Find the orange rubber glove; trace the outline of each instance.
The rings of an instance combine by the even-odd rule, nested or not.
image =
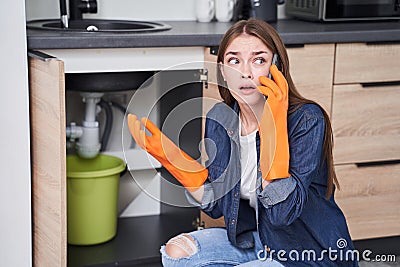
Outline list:
[[[289,177],[289,148],[287,124],[288,96],[288,85],[286,80],[282,73],[277,69],[276,65],[271,65],[270,70],[274,81],[264,76],[259,77],[259,80],[262,86],[258,86],[258,90],[263,94],[268,97],[265,104],[261,121],[259,126],[260,138],[260,165],[263,179],[271,180]]]
[[[166,136],[147,118],[143,118],[139,121],[136,115],[128,114],[128,126],[131,134],[138,145],[145,150],[155,158],[187,189],[192,192],[196,190],[203,185],[208,176],[208,170],[203,166],[188,155],[179,148]],[[153,135],[147,136],[144,130],[141,129],[141,122],[147,130]]]

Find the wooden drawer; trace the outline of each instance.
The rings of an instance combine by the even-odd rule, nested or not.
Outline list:
[[[336,191],[335,197],[342,199],[352,197],[371,197],[386,194],[395,194],[400,196],[398,193],[400,188],[400,163],[395,164],[359,164],[361,165],[352,164],[336,165],[335,168],[336,172],[341,188],[342,189]]]
[[[335,48],[334,44],[319,44],[315,45],[306,45],[300,48],[287,48],[290,64],[290,71],[295,84],[300,93],[305,97],[313,100],[322,105],[322,106],[330,115],[331,109],[332,83],[333,79],[334,53]]]
[[[353,83],[366,83],[377,82],[400,81],[400,44],[370,45],[363,43],[354,43],[350,44],[337,44],[336,49],[336,54],[334,84]]]
[[[337,202],[344,213],[348,224],[351,236],[355,240],[400,235],[400,229],[399,225],[400,217],[400,208],[399,210],[400,196],[398,190],[400,187],[400,164],[396,164],[358,167],[352,164],[335,166],[336,171],[341,187],[341,191],[336,191],[335,196]]]
[[[395,160],[400,158],[400,108],[399,104],[400,90],[400,85],[395,86],[363,87],[357,83],[353,85],[346,85],[334,86],[333,93],[333,100],[332,121],[334,137],[334,158],[336,164],[347,163],[358,163],[376,161]]]

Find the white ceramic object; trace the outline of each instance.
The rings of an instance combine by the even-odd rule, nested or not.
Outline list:
[[[215,15],[217,20],[220,22],[227,22],[231,21],[233,14],[234,5],[235,1],[233,0],[214,0],[216,1],[215,5],[216,13]]]
[[[210,22],[213,18],[215,14],[215,4],[214,0],[196,0],[195,9],[196,7],[196,18],[198,22]]]

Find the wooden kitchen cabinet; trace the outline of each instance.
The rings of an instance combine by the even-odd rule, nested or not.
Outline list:
[[[132,218],[124,219],[119,228],[126,229],[127,233],[117,233],[117,237],[112,241],[92,247],[78,247],[68,248],[67,243],[66,141],[65,74],[70,73],[108,71],[113,68],[119,67],[118,71],[140,71],[140,68],[151,68],[162,69],[172,66],[176,67],[168,71],[185,71],[188,66],[180,62],[200,62],[199,57],[203,58],[203,48],[180,48],[175,50],[183,57],[177,57],[173,49],[144,49],[120,49],[92,50],[88,49],[67,51],[62,50],[44,51],[31,51],[29,61],[30,121],[31,127],[32,175],[33,253],[33,266],[83,266],[83,258],[102,260],[106,263],[122,262],[128,259],[131,264],[139,264],[159,262],[160,258],[159,247],[174,235],[194,228],[192,224],[194,216],[198,217],[198,210],[194,208],[176,211],[171,207],[165,207],[165,213],[149,218]],[[167,96],[173,101],[159,100],[160,110],[167,112],[183,98],[187,100],[201,96],[201,84],[180,86],[178,97],[175,92]],[[189,133],[190,138],[184,137],[182,141],[194,141],[200,138],[200,122],[198,127],[192,124],[190,128],[197,133]],[[143,228],[150,229],[151,243],[137,240],[137,231],[144,232]],[[193,63],[190,70],[202,69],[203,65]],[[75,256],[76,265],[68,259],[72,251]],[[164,60],[156,60],[153,65],[149,65],[149,58],[158,59],[161,56]],[[201,110],[201,105],[192,108],[200,114]],[[160,111],[160,117],[167,116]],[[79,64],[79,60],[84,60],[84,64]],[[93,261],[86,264],[100,263]],[[166,65],[160,65],[154,66],[158,63]],[[145,64],[140,64],[141,59]],[[191,143],[185,142],[186,146]]]
[[[400,93],[400,63],[398,59],[400,55],[400,44],[391,44],[371,45],[356,43],[358,44],[337,44],[335,71],[335,82],[333,92],[333,111],[332,122],[336,144],[334,154],[336,164],[396,160],[400,159],[400,145],[399,141],[400,133],[400,109],[398,105],[398,97]]]
[[[399,188],[400,174],[399,164],[400,150],[399,138],[400,132],[398,98],[399,92],[400,44],[317,44],[288,48],[292,76],[298,89],[304,96],[319,102],[332,118],[335,142],[334,151],[336,168],[339,180],[342,184],[342,190],[336,193],[337,202],[345,213],[353,239],[361,239],[400,235],[399,229],[396,224],[400,219],[399,211],[396,207],[400,200],[395,190]],[[165,64],[158,69],[163,69],[173,65],[179,66],[179,62],[160,61],[156,49],[146,49],[146,53],[140,50],[128,49],[84,49],[77,51],[66,66],[61,58],[72,51],[59,50],[57,58],[50,57],[30,58],[29,66],[30,84],[30,108],[32,156],[33,238],[33,265],[38,266],[67,266],[66,210],[65,119],[65,96],[64,73],[71,72],[126,70],[133,71],[151,68],[150,63],[157,62]],[[179,48],[180,62],[199,62],[204,58],[206,62],[204,67],[208,70],[208,87],[203,89],[203,96],[209,100],[203,103],[203,117],[217,101],[221,101],[216,84],[216,56],[210,53],[210,49],[196,48]],[[201,215],[201,220],[206,222],[206,227],[223,225],[223,217],[216,221]],[[162,49],[163,55],[169,58],[176,58],[174,49]],[[107,61],[107,70],[99,59]],[[193,58],[194,53],[202,56]],[[138,57],[138,61],[131,58]]]
[[[365,239],[399,235],[399,225],[400,211],[398,207],[400,201],[400,197],[398,191],[400,187],[400,164],[390,164],[384,165],[374,164],[370,165],[348,164],[335,166],[336,172],[339,179],[342,190],[336,192],[336,198],[346,217],[350,229],[350,233],[353,240]]]
[[[399,162],[400,158],[400,109],[398,103],[398,99],[400,95],[400,63],[398,59],[400,55],[400,44],[376,44],[354,43],[352,44],[336,44],[334,79],[332,106],[332,124],[335,144],[334,149],[334,159],[337,175],[342,189],[336,193],[336,198],[346,217],[352,238],[356,240],[400,235],[398,224],[400,220],[400,211],[398,207],[400,196],[397,192],[400,184]]]
[[[297,89],[304,97],[315,101],[322,106],[329,115],[331,114],[332,90],[335,44],[307,44],[300,47],[287,48],[288,56],[289,56],[290,70],[291,75]]]

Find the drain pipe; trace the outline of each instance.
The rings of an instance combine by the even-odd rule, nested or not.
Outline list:
[[[83,132],[79,139],[79,142],[76,143],[77,149],[78,154],[82,157],[87,158],[93,158],[97,156],[100,150],[101,146],[99,139],[100,134],[99,125],[98,121],[96,121],[96,111],[97,103],[99,103],[104,93],[80,93],[86,106],[85,112],[85,116],[84,120],[82,124],[83,128]]]
[[[113,123],[113,115],[111,107],[111,105],[107,102],[102,99],[99,104],[100,106],[104,111],[106,116],[106,120],[102,137],[101,144],[101,150],[99,151],[105,151],[106,147],[107,147],[110,136]]]
[[[97,105],[100,101],[104,93],[88,93],[84,92],[86,93],[81,93],[81,95],[85,104],[85,116],[81,126],[76,126],[75,122],[68,126],[67,127],[66,132],[67,136],[72,142],[76,139],[80,139],[76,144],[77,154],[83,158],[94,158],[99,154],[101,146],[100,140],[100,133],[99,124],[96,120],[96,113]]]

